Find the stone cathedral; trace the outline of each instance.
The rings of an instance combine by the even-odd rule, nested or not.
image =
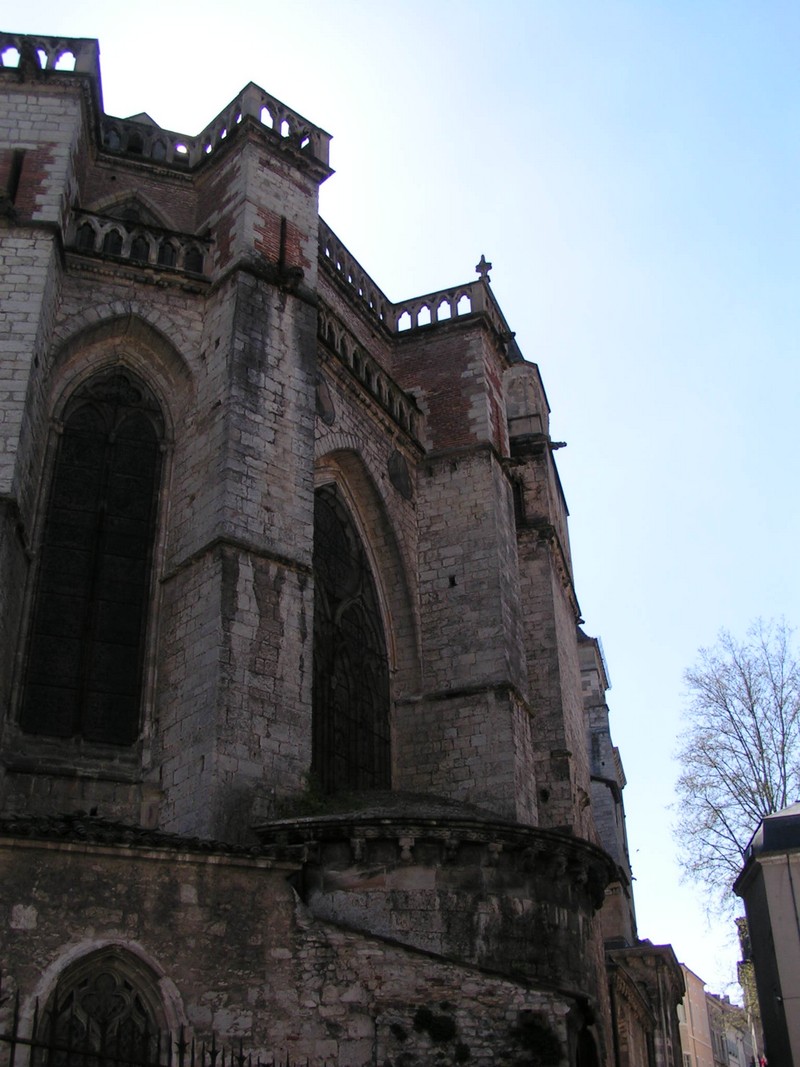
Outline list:
[[[609,734],[605,667],[598,642],[583,633],[573,580],[564,496],[555,465],[546,397],[538,367],[524,359],[492,291],[485,259],[470,282],[393,303],[318,214],[318,187],[331,176],[328,135],[252,82],[196,137],[162,129],[146,113],[120,120],[104,113],[97,41],[1,34],[0,47],[0,1064],[187,1064],[188,1048],[235,1049],[238,1061],[405,1067],[432,1063],[548,1067],[671,1067],[680,1063],[675,1010],[683,984],[672,950],[637,938],[621,796],[625,773]]]

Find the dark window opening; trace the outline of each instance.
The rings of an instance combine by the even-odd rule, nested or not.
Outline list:
[[[315,501],[314,574],[315,578],[312,772],[326,793],[390,788],[391,781],[389,717],[389,680],[386,647],[376,588],[363,545],[337,490],[331,486],[318,490]]]
[[[147,263],[149,259],[149,243],[143,236],[139,235],[134,238],[131,244],[131,259],[138,262]]]
[[[95,233],[93,228],[88,222],[81,225],[77,231],[76,240],[76,246],[79,251],[91,251],[94,249]]]
[[[112,229],[106,233],[103,243],[103,252],[107,254],[117,255],[121,255],[123,241],[121,233],[117,229]]]
[[[25,150],[14,150],[12,154],[10,166],[7,179],[6,194],[11,204],[15,203],[19,189],[25,154]]]
[[[175,246],[168,241],[163,241],[159,247],[158,254],[158,261],[159,265],[169,267],[175,267],[177,258]]]
[[[512,479],[511,484],[512,490],[515,521],[517,527],[524,527],[526,523],[525,490],[522,480],[516,479]]]
[[[30,633],[20,725],[25,732],[56,737],[80,737],[93,742],[128,745],[138,738],[146,624],[161,456],[162,423],[157,407],[147,390],[127,372],[117,369],[88,382],[74,397],[65,414],[44,523]]]
[[[192,246],[186,251],[184,265],[186,271],[199,274],[203,272],[203,254],[196,246]]]

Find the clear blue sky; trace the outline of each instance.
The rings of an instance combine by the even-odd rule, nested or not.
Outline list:
[[[145,111],[166,128],[197,134],[250,79],[334,134],[331,162],[338,172],[322,189],[322,214],[393,300],[468,281],[482,252],[494,263],[493,286],[526,357],[540,364],[553,410],[552,433],[569,444],[557,455],[570,506],[577,588],[588,632],[602,636],[611,675],[612,727],[629,777],[626,799],[641,937],[674,944],[678,956],[716,990],[732,977],[736,953],[719,921],[707,927],[696,891],[680,886],[671,826],[681,815],[670,808],[676,771],[672,758],[683,699],[681,672],[724,625],[740,635],[758,615],[798,620],[798,442],[800,219],[797,190],[800,167],[800,5],[728,0],[493,0],[410,0],[388,4],[365,0],[141,1],[129,5],[41,0],[17,11],[7,29],[100,38],[106,111],[122,116]]]

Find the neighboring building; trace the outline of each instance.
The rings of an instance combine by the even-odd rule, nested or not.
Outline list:
[[[740,948],[741,958],[737,964],[737,976],[743,999],[743,1009],[746,1015],[754,1059],[760,1061],[764,1051],[763,1036],[754,969],[748,924],[746,917],[740,916],[735,920]]]
[[[716,1067],[750,1067],[754,1061],[756,1050],[753,1043],[750,1023],[745,1009],[731,1003],[729,997],[706,993],[706,1000],[714,1059]]]
[[[684,1067],[715,1067],[715,1057],[704,982],[684,964],[681,964],[686,990],[678,1015],[680,1024],[680,1039]]]
[[[128,1061],[188,1055],[189,1041],[235,1043],[236,1054],[387,1067],[427,1063],[611,1064],[678,1067],[676,1007],[683,985],[671,948],[637,940],[621,796],[625,776],[608,731],[605,672],[596,642],[580,633],[564,503],[539,368],[522,358],[480,261],[477,280],[394,304],[318,216],[318,186],[329,177],[329,136],[251,82],[197,138],[162,129],[144,114],[121,120],[103,113],[97,42],[0,34],[0,415],[0,968],[0,1032],[46,1050],[46,1062],[84,1062],[110,1047]]]
[[[682,964],[686,990],[685,997],[679,1006],[680,1036],[684,1067],[753,1067],[754,1051],[747,1014],[743,1008],[731,1003],[729,998],[706,992],[704,982],[686,966]]]
[[[619,750],[612,742],[606,693],[610,686],[600,641],[579,631],[579,650],[585,713],[589,731],[592,811],[601,841],[614,861],[614,873],[608,886],[601,918],[609,979],[616,1067],[663,1066],[680,1062],[680,1040],[678,1031],[677,1010],[685,991],[681,969],[670,945],[655,945],[638,939],[622,792],[626,783]]]
[[[663,1067],[681,1063],[681,1047],[679,1031],[678,1010],[685,989],[682,974],[671,945],[654,945],[644,939],[632,947],[611,949],[607,953],[617,1051],[616,1061],[620,1067]],[[644,1013],[632,993],[632,986],[642,993],[650,1009],[649,1017]]]
[[[746,849],[744,867],[733,888],[744,901],[749,935],[749,943],[760,1010],[766,1056],[769,1063],[780,1066],[800,1063],[800,802],[763,819]],[[743,951],[748,939],[743,938]]]

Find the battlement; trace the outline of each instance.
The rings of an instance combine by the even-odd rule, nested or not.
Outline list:
[[[121,119],[104,116],[102,133],[104,150],[112,152],[132,154],[188,168],[194,168],[217,150],[246,117],[250,117],[280,140],[285,147],[290,147],[310,157],[328,168],[331,135],[315,126],[255,84],[250,82],[196,137],[160,128],[157,124],[137,119]]]
[[[196,136],[163,129],[147,117],[117,118],[103,114],[101,120],[101,140],[104,151],[147,159],[191,170],[211,156],[246,118],[253,118],[265,131],[269,131],[281,147],[290,149],[323,166],[326,177],[329,172],[329,155],[330,135],[251,82]],[[56,38],[0,32],[0,70],[14,69],[20,77],[44,78],[53,73],[90,74],[96,81],[99,95],[102,100],[98,41],[93,39]]]
[[[100,81],[99,42],[95,39],[52,37],[9,33],[0,31],[0,68],[13,68],[18,70],[71,72],[91,75]]]
[[[402,334],[422,327],[479,314],[484,314],[503,342],[511,343],[514,336],[508,325],[488,282],[483,276],[471,282],[426,294],[395,303],[391,301],[326,223],[320,218],[319,227],[319,261],[326,271],[341,282],[359,307],[377,320],[392,334]],[[515,344],[512,359],[521,359]]]

